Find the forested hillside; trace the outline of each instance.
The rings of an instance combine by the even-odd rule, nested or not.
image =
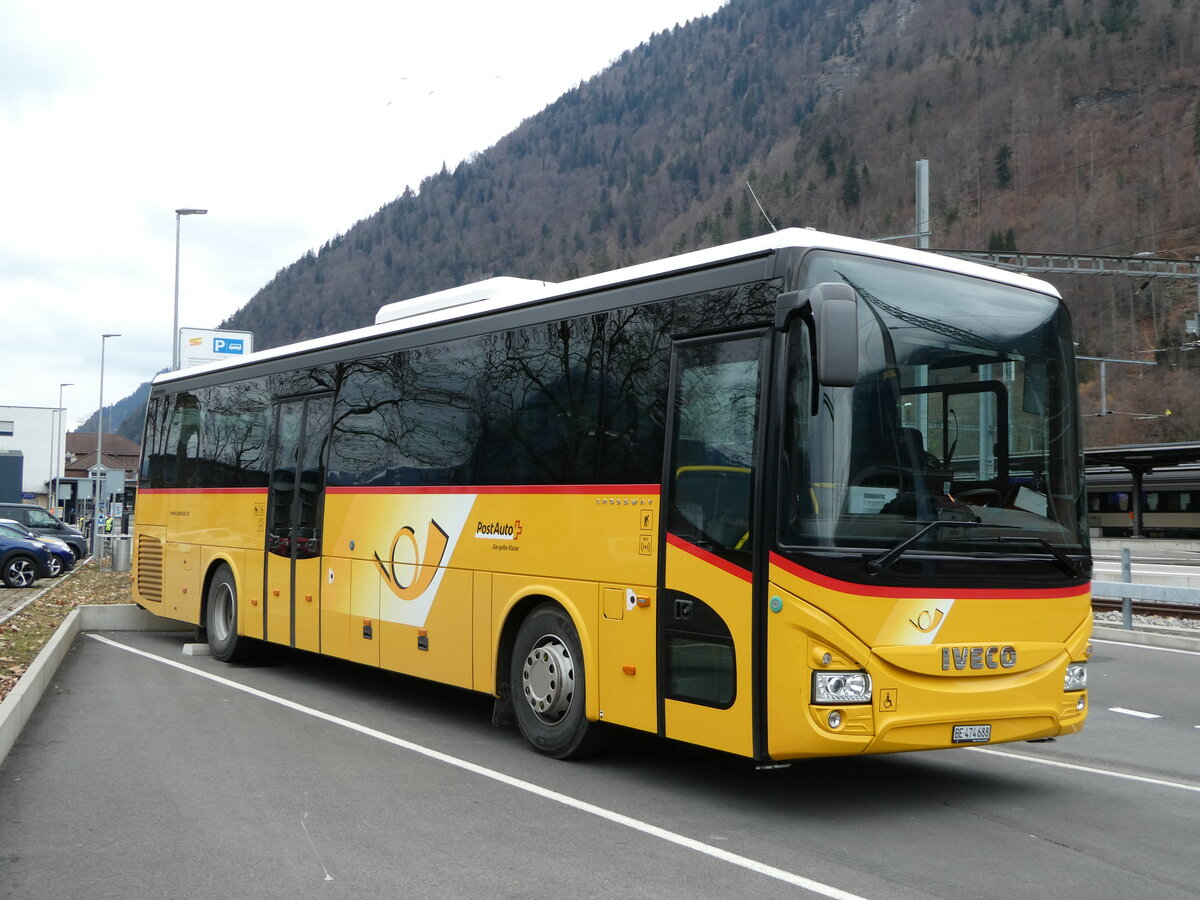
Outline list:
[[[775,225],[803,225],[868,238],[910,233],[914,226],[914,161],[930,160],[933,248],[992,249],[1127,256],[1145,253],[1185,259],[1200,253],[1200,126],[1198,122],[1200,5],[1192,0],[735,0],[714,15],[650,38],[471,160],[440,171],[281,271],[223,326],[254,331],[260,348],[368,324],[382,303],[500,274],[557,280],[761,233],[769,227],[746,188],[749,181]],[[1109,366],[1109,409],[1174,414],[1150,421],[1122,415],[1087,421],[1089,444],[1200,438],[1200,399],[1194,399],[1200,353],[1183,352],[1185,317],[1196,314],[1197,288],[1194,283],[1075,277],[1054,279],[1071,304],[1082,355],[1151,359],[1158,348],[1159,368]],[[1084,412],[1101,408],[1094,371],[1084,370]]]
[[[106,434],[114,433],[119,434],[140,445],[141,441],[147,401],[150,393],[150,382],[145,382],[134,393],[105,408],[103,425]],[[94,411],[88,418],[77,426],[73,431],[81,433],[96,432],[98,423],[98,415]]]

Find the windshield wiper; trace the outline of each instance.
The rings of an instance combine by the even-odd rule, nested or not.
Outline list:
[[[905,551],[934,529],[945,526],[950,527],[976,528],[986,524],[980,521],[964,520],[941,519],[927,523],[923,528],[900,543],[886,553],[866,562],[865,567],[869,574],[877,574],[891,566],[903,555]],[[915,521],[907,521],[902,524],[922,524]],[[989,527],[1014,527],[990,525]]]
[[[1083,577],[1085,573],[1082,567],[1059,548],[1044,538],[1038,536],[1008,537],[1000,536],[990,539],[1000,543],[1018,544],[1023,543],[1035,543],[1046,549],[1066,572],[1075,577]]]

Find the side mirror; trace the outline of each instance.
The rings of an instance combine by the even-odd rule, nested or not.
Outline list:
[[[790,292],[780,294],[776,302],[775,329],[785,331],[794,315],[811,314],[816,340],[816,359],[817,377],[820,384],[827,387],[853,387],[858,381],[858,345],[857,294],[848,284],[837,282],[824,282],[816,285],[806,293]]]
[[[857,295],[849,285],[836,282],[826,282],[814,286],[809,292],[809,301],[813,309],[817,356],[817,374],[820,385],[828,387],[853,387],[858,381],[858,340]]]

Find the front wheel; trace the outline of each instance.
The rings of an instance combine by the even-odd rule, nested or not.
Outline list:
[[[209,646],[214,657],[225,662],[244,662],[252,658],[258,649],[255,641],[238,634],[237,625],[237,591],[232,572],[227,565],[221,565],[214,574],[207,591],[205,620]]]
[[[37,566],[33,558],[18,555],[12,557],[4,563],[3,570],[0,574],[5,585],[10,588],[25,588],[31,586],[38,576]]]
[[[49,566],[49,573],[51,577],[57,577],[61,575],[64,569],[64,565],[61,559],[57,556],[51,555]]]
[[[582,756],[596,749],[599,736],[599,726],[585,717],[586,682],[580,642],[571,618],[562,608],[550,602],[535,608],[519,628],[514,645],[510,671],[510,681],[517,722],[524,737],[538,752],[554,758],[565,759]]]

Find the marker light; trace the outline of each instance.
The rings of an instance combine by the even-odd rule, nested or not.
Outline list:
[[[813,672],[812,703],[821,704],[841,704],[870,703],[872,698],[870,676],[861,670],[851,672]]]
[[[1064,681],[1064,691],[1078,691],[1087,689],[1087,672],[1086,663],[1076,662],[1070,662],[1066,669]]]

